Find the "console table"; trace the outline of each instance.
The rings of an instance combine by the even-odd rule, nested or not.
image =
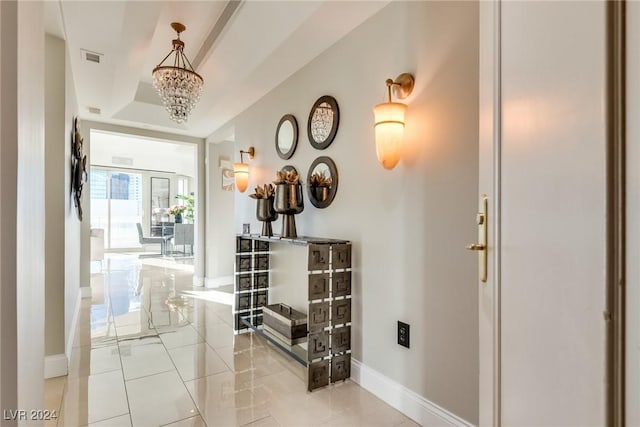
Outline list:
[[[307,368],[307,387],[309,391],[350,378],[351,349],[351,243],[345,240],[307,237],[288,239],[277,237],[263,237],[256,235],[239,235],[236,240],[234,316],[234,328],[236,333],[253,332],[262,336]],[[272,257],[274,252],[272,245],[295,245],[305,252],[304,276],[286,285],[297,288],[304,287],[308,331],[307,342],[290,346],[262,328],[262,307],[270,303]],[[287,260],[278,260],[283,268],[287,268]],[[277,303],[286,301],[272,301]]]

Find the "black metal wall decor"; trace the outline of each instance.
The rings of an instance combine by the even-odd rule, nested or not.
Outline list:
[[[314,160],[309,169],[307,176],[307,188],[309,199],[314,206],[321,209],[327,208],[331,204],[335,197],[338,187],[338,173],[336,163],[330,158],[322,155]]]
[[[82,201],[82,190],[87,178],[87,157],[83,149],[83,139],[78,128],[78,120],[76,116],[74,119],[74,125],[72,137],[72,152],[71,165],[72,175],[71,179],[72,187],[71,189],[74,201],[74,204],[77,209],[79,219],[81,222],[83,218]]]
[[[291,158],[296,150],[298,139],[298,127],[297,122],[294,116],[290,114],[286,114],[281,119],[277,126],[275,137],[275,143],[276,151],[279,157],[286,160]]]
[[[333,141],[337,132],[339,124],[339,110],[337,100],[330,96],[321,96],[314,104],[310,112],[307,125],[307,132],[309,140],[312,146],[317,149],[322,150],[328,147]]]

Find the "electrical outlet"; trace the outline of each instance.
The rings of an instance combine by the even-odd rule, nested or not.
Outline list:
[[[407,348],[410,348],[410,325],[399,321],[397,323],[397,342],[398,344]]]
[[[247,235],[250,234],[250,224],[248,223],[243,223],[243,234]]]

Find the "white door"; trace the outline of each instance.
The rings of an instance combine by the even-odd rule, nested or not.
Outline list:
[[[601,1],[567,2],[509,2],[499,3],[481,2],[480,97],[480,191],[489,194],[489,257],[491,266],[487,283],[480,283],[480,424],[511,426],[586,426],[605,425],[605,234],[606,62],[605,3]]]

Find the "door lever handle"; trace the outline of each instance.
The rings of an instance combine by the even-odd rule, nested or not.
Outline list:
[[[478,226],[478,237],[479,243],[473,243],[466,246],[466,249],[472,251],[476,251],[478,255],[479,278],[481,282],[487,282],[488,264],[488,246],[487,248],[488,240],[488,233],[487,229],[488,225],[488,197],[484,193],[481,197],[479,205],[479,211],[476,217],[476,221]]]
[[[487,247],[483,244],[470,244],[466,246],[467,251],[468,250],[475,251],[481,251],[485,249]]]

